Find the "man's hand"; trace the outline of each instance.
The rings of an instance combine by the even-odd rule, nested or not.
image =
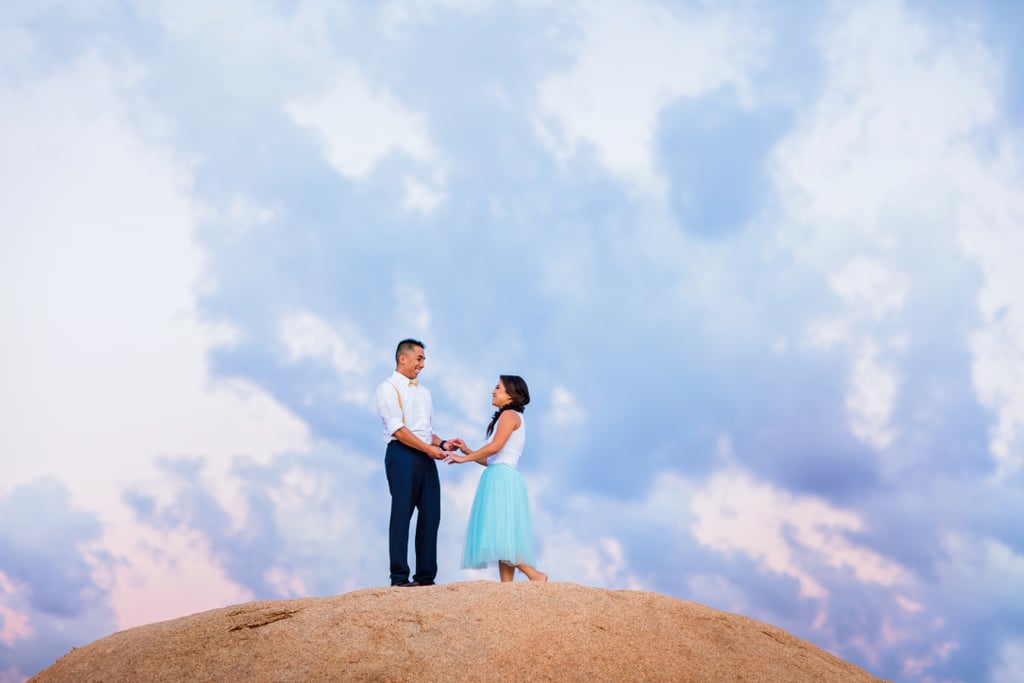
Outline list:
[[[464,441],[460,438],[455,438],[448,441],[449,446],[450,446],[449,450],[453,451],[456,450],[460,450],[466,453],[466,445]]]
[[[428,456],[436,460],[442,460],[446,458],[447,453],[439,447],[437,446],[430,445],[427,452]]]

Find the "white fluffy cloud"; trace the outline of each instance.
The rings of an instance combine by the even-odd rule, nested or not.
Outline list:
[[[903,569],[875,552],[852,541],[850,536],[864,529],[863,521],[851,512],[835,508],[824,501],[808,496],[796,496],[755,479],[742,470],[728,469],[715,474],[692,497],[691,508],[695,517],[691,531],[700,543],[721,552],[741,552],[755,560],[766,570],[793,577],[797,581],[802,596],[824,601],[829,597],[827,591],[815,577],[813,570],[802,563],[796,550],[809,551],[817,560],[837,569],[849,569],[860,582],[892,587],[907,578]]]
[[[436,152],[430,142],[422,119],[402,106],[394,97],[385,91],[379,92],[364,79],[354,65],[344,64],[335,69],[334,81],[321,93],[297,100],[288,105],[288,110],[297,123],[317,131],[322,136],[328,161],[343,175],[356,179],[366,177],[378,162],[393,151],[400,151],[419,161],[428,162],[434,159]]]
[[[896,436],[891,421],[892,411],[897,397],[898,383],[894,371],[878,358],[877,348],[869,341],[859,349],[850,376],[845,401],[850,431],[864,442],[880,450],[889,447]]]
[[[322,141],[325,159],[342,175],[355,180],[367,177],[378,163],[392,153],[401,153],[428,167],[430,172],[422,176],[407,176],[404,181],[406,207],[428,213],[439,204],[443,196],[445,171],[438,152],[431,142],[424,119],[404,106],[391,93],[369,84],[354,64],[343,64],[331,69],[334,78],[322,91],[296,99],[287,106],[288,112],[297,123],[316,132]]]
[[[906,225],[941,219],[954,222],[965,254],[979,261],[986,280],[978,302],[985,324],[973,335],[974,379],[979,399],[998,417],[990,446],[1000,472],[1007,475],[1020,469],[1019,446],[1024,428],[1024,313],[1024,281],[1011,256],[1024,247],[1019,227],[1024,216],[1021,167],[1014,165],[1014,136],[992,165],[973,145],[976,130],[1001,125],[996,103],[1003,74],[987,48],[973,31],[940,34],[900,2],[872,2],[839,8],[820,40],[826,60],[826,88],[810,113],[775,152],[777,178],[789,217],[809,228],[808,239],[792,248],[826,273],[845,307],[810,324],[808,339],[828,345],[842,342],[851,355],[847,404],[852,432],[875,448],[887,448],[897,436],[889,421],[899,390],[899,369],[890,358],[906,338],[870,329],[867,323],[892,320],[926,272],[904,272],[893,263],[913,248]],[[852,249],[872,255],[848,258]]]
[[[688,8],[647,2],[623,3],[603,1],[578,3],[572,7],[579,17],[579,34],[569,37],[574,50],[574,65],[566,72],[552,76],[542,84],[538,128],[540,135],[560,157],[576,153],[581,147],[592,146],[598,161],[637,190],[656,193],[663,190],[663,182],[654,171],[654,135],[660,110],[680,97],[697,97],[729,84],[744,89],[746,76],[763,41],[744,15],[730,9]]]
[[[343,398],[359,405],[369,404],[371,387],[366,373],[373,363],[369,343],[352,324],[344,323],[337,329],[308,311],[296,311],[285,316],[280,325],[280,337],[286,348],[288,360],[294,362],[306,359],[320,360],[331,365],[345,389]]]
[[[130,623],[139,590],[154,595],[198,572],[207,586],[219,570],[206,552],[183,538],[167,540],[191,557],[187,567],[175,569],[135,553],[144,533],[134,526],[131,513],[119,503],[122,485],[152,475],[152,462],[159,456],[203,455],[223,467],[239,453],[259,459],[280,451],[308,449],[308,428],[267,394],[244,380],[212,382],[206,370],[206,353],[231,336],[198,320],[193,299],[204,259],[192,239],[196,213],[188,169],[150,133],[161,128],[151,113],[135,106],[128,93],[144,75],[139,67],[88,55],[65,68],[32,79],[0,82],[0,106],[5,112],[0,134],[0,201],[6,211],[0,241],[0,314],[7,332],[0,356],[0,409],[6,415],[0,435],[0,450],[12,456],[5,460],[4,490],[43,475],[55,475],[68,487],[76,504],[108,524],[100,550],[129,560],[117,577],[106,577],[120,617]],[[168,605],[144,617],[165,616],[242,596],[244,591],[209,591],[199,603]]]
[[[979,38],[971,33],[934,35],[923,22],[900,2],[879,1],[837,6],[819,40],[825,61],[825,89],[801,124],[798,133],[781,145],[777,157],[780,185],[795,192],[786,198],[793,217],[814,229],[814,250],[831,258],[852,241],[868,240],[868,244],[884,249],[892,244],[887,209],[899,207],[906,214],[930,201],[916,189],[923,179],[941,192],[941,183],[957,171],[954,162],[974,128],[988,122],[994,113],[999,71]]]
[[[546,418],[551,429],[556,430],[570,430],[580,428],[586,421],[586,411],[576,396],[565,387],[557,385],[552,391],[550,402],[552,409]]]
[[[854,357],[845,401],[851,433],[876,449],[886,449],[895,439],[891,418],[899,387],[896,370],[880,357],[879,343],[868,333],[858,329],[865,322],[878,322],[896,314],[903,308],[909,286],[909,278],[903,273],[897,272],[870,258],[859,256],[844,265],[830,279],[830,285],[844,303],[846,321],[841,325],[846,331],[845,341],[851,344]],[[901,340],[887,340],[886,347],[898,346]]]
[[[905,274],[897,272],[874,259],[859,255],[847,263],[830,278],[831,287],[849,306],[875,320],[882,320],[889,314],[897,312],[902,308],[906,299],[909,285],[908,279]]]
[[[1004,151],[1009,157],[991,168],[985,167],[976,159],[969,159],[970,181],[962,189],[963,212],[960,235],[964,250],[978,261],[985,278],[985,285],[978,298],[983,323],[971,339],[974,383],[980,400],[996,415],[996,423],[991,433],[990,446],[997,463],[997,476],[1007,477],[1024,470],[1024,270],[1020,269],[1019,256],[1024,249],[1024,164],[1009,160],[1024,157],[1024,139],[1011,138]]]

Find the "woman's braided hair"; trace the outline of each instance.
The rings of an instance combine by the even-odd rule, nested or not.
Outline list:
[[[499,418],[502,412],[506,410],[513,410],[520,413],[524,412],[526,406],[530,401],[528,386],[522,377],[514,375],[500,375],[500,380],[505,390],[511,399],[509,403],[499,409],[494,413],[486,431],[486,435],[490,437]]]

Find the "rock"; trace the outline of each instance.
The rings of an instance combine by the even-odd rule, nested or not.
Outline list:
[[[741,681],[762,683],[831,682],[871,682],[879,680],[861,669],[779,629],[751,619],[653,593],[590,588],[568,583],[501,583],[480,581],[428,587],[364,589],[333,597],[253,602],[121,631],[70,652],[29,681],[36,683],[203,681],[578,681]]]

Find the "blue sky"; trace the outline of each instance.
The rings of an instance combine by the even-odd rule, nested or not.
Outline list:
[[[1024,51],[1017,36],[1023,10],[1004,2],[579,2],[451,0],[408,2],[7,2],[0,11],[0,415],[0,682],[24,680],[68,651],[113,631],[247,600],[333,594],[386,583],[387,494],[372,390],[390,372],[397,339],[423,338],[439,433],[480,443],[497,374],[519,373],[531,384],[530,439],[522,468],[531,493],[540,567],[555,580],[668,594],[775,624],[889,680],[1010,683],[1024,668],[1024,273]],[[494,577],[457,568],[479,467],[445,467],[440,547],[442,583]]]

